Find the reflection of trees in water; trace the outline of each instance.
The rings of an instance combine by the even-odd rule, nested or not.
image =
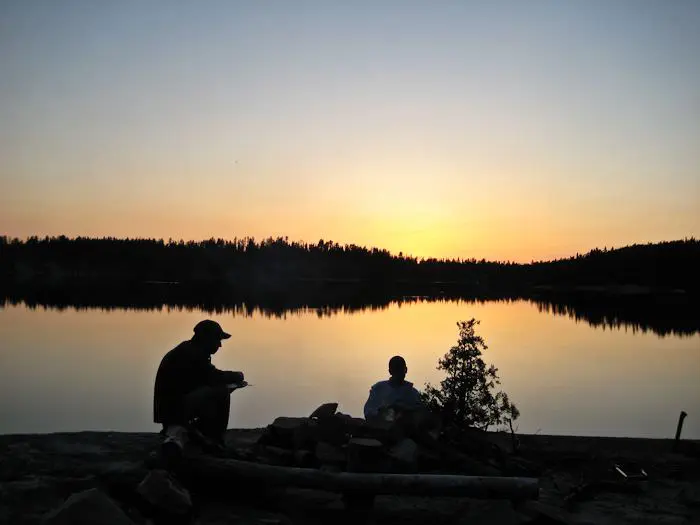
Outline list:
[[[359,286],[343,285],[326,286],[310,285],[275,293],[256,293],[249,290],[235,290],[223,287],[190,289],[176,285],[139,285],[96,288],[12,290],[0,292],[0,305],[24,305],[31,309],[83,310],[98,309],[105,311],[132,310],[167,312],[174,311],[201,311],[213,314],[228,314],[241,317],[259,316],[283,319],[289,316],[314,314],[320,318],[364,312],[381,311],[392,305],[406,305],[441,302],[455,302],[469,304],[493,301],[506,302],[529,300],[543,313],[566,316],[578,322],[583,320],[595,328],[649,332],[662,336],[670,335],[688,336],[700,333],[700,317],[692,315],[696,312],[694,300],[683,295],[656,295],[624,296],[585,294],[558,294],[533,296],[500,294],[482,295],[469,295],[456,290],[422,289],[420,294],[410,294],[400,289],[370,289]]]
[[[634,333],[644,333],[651,332],[660,336],[672,335],[679,336],[689,336],[700,333],[700,319],[697,315],[696,301],[682,295],[649,295],[629,296],[573,294],[571,295],[531,299],[540,312],[566,316],[577,321],[584,321],[596,328],[630,330]]]
[[[105,311],[124,310],[157,311],[201,311],[213,314],[230,314],[234,316],[251,317],[257,315],[270,318],[284,318],[289,315],[303,315],[312,313],[322,318],[342,314],[385,310],[391,305],[397,305],[455,301],[472,303],[493,300],[517,300],[498,296],[469,297],[457,294],[445,294],[409,295],[401,291],[373,290],[352,286],[308,287],[284,293],[255,293],[227,288],[189,290],[180,286],[141,286],[104,288],[96,289],[37,289],[0,292],[0,305],[24,305],[31,309],[43,308],[62,310],[69,309],[80,310],[97,309]]]

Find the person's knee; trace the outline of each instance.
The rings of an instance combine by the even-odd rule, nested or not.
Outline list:
[[[212,414],[216,411],[216,407],[228,396],[228,392],[225,387],[211,386],[204,386],[194,390],[185,396],[185,411],[188,420],[198,417],[206,417]]]

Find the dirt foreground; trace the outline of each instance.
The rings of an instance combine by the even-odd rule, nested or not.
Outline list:
[[[370,515],[359,519],[346,511],[340,494],[290,488],[274,490],[240,484],[194,495],[197,523],[203,525],[244,524],[287,524],[356,523],[362,521],[378,524],[521,524],[525,523],[576,524],[700,524],[700,441],[682,441],[679,450],[673,451],[673,440],[662,440],[531,435],[520,435],[520,456],[525,464],[539,467],[540,499],[520,507],[507,501],[391,496],[378,496]],[[71,494],[95,487],[99,488],[118,502],[135,524],[149,523],[129,504],[134,489],[148,471],[144,461],[159,445],[159,435],[152,433],[79,432],[36,435],[0,435],[0,522],[18,525],[40,523],[46,513],[60,506]],[[240,450],[252,449],[263,430],[230,430],[228,436],[229,447]],[[615,467],[631,477],[626,479]]]

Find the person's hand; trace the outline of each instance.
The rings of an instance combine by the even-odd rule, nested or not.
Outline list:
[[[234,390],[248,386],[248,384],[246,381],[242,381],[239,383],[232,383],[227,385],[229,392],[233,392]]]

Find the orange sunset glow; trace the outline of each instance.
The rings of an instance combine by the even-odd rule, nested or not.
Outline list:
[[[357,6],[307,1],[264,6],[254,3],[178,4],[167,10],[132,2],[83,9],[81,3],[9,3],[0,8],[0,158],[0,234],[21,238],[32,235],[104,236],[191,239],[283,236],[312,243],[320,239],[378,247],[415,256],[470,257],[524,262],[567,256],[599,247],[676,239],[700,234],[700,63],[698,59],[700,11],[694,2],[650,3],[625,9],[619,3],[449,3],[401,5],[385,1]]]

